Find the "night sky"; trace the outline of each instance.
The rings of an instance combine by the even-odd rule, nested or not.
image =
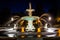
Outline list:
[[[58,12],[60,11],[60,1],[59,0],[17,0],[15,1],[16,0],[12,1],[12,0],[9,0],[7,1],[7,0],[0,0],[0,18],[1,20],[0,21],[3,21],[4,22],[4,20],[7,20],[8,17],[13,14],[18,14],[19,15],[19,14],[22,15],[25,14],[26,15],[26,12],[25,11],[29,7],[29,2],[31,2],[32,3],[32,8],[34,8],[36,10],[35,12],[37,12],[34,14],[41,15],[42,13],[51,13],[54,17],[57,16],[59,14]],[[0,22],[1,24],[2,22]],[[58,13],[58,14],[57,13]]]

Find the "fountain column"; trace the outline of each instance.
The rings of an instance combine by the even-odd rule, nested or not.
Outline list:
[[[28,20],[28,24],[26,28],[27,30],[25,31],[35,31],[35,27],[33,25],[33,20]]]

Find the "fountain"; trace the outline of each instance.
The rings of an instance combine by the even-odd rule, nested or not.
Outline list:
[[[34,27],[33,22],[33,21],[38,19],[39,21],[39,17],[37,16],[32,16],[32,12],[35,11],[35,10],[31,8],[31,3],[29,3],[29,9],[26,9],[27,12],[28,10],[29,16],[25,16],[18,20],[17,23],[17,25],[20,20],[24,20],[28,21],[28,23],[25,29],[27,30],[25,31],[35,31],[36,28]],[[41,22],[41,24],[42,24],[42,23]]]
[[[44,28],[46,32],[54,32],[56,30],[52,28],[52,24],[50,22],[51,21],[51,15],[48,14],[48,13],[44,13],[44,14],[42,14],[40,17],[39,16],[32,16],[32,12],[35,11],[35,10],[31,8],[31,3],[29,3],[29,9],[26,9],[27,12],[27,11],[29,16],[24,16],[20,18],[14,23],[14,29],[19,29],[20,31],[19,32],[24,33],[24,32],[27,33],[27,32],[35,32],[35,31],[37,29],[37,30],[39,29],[39,34],[41,31],[40,31],[40,27]],[[36,24],[38,24],[38,25],[36,29],[36,26],[35,27],[33,22],[36,21]],[[15,19],[11,18],[11,21],[14,21]],[[25,23],[25,21],[27,22]],[[53,31],[51,31],[52,29]],[[48,25],[50,25],[48,26]],[[16,27],[16,26],[18,26]],[[20,30],[20,29],[22,29]],[[21,31],[22,30],[22,32]],[[17,27],[18,27],[18,28]],[[37,32],[37,31],[36,32]]]

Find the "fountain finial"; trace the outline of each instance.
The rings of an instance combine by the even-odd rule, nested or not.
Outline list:
[[[29,4],[29,9],[26,9],[27,12],[29,12],[29,16],[32,16],[32,12],[36,10],[32,9],[31,4],[30,2]]]

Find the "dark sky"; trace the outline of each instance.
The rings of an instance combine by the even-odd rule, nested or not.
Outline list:
[[[11,13],[21,12],[25,12],[25,9],[29,7],[28,6],[29,2],[33,3],[32,4],[32,6],[35,10],[37,6],[38,5],[42,6],[42,10],[45,12],[48,12],[51,8],[52,10],[52,7],[56,8],[56,6],[59,10],[60,6],[59,2],[60,4],[59,0],[48,0],[50,1],[46,0],[45,1],[41,0],[31,0],[27,1],[29,0],[21,0],[17,1],[19,0],[13,1],[9,0],[11,1],[2,0],[1,2],[0,0],[0,10],[4,9],[2,8],[7,8],[8,7],[11,11]]]
[[[37,13],[34,13],[39,15],[43,13],[41,12],[48,13],[49,12],[50,13],[54,16],[55,16],[59,15],[60,13],[58,15],[57,10],[58,11],[60,12],[60,1],[58,0],[12,0],[14,1],[10,0],[6,1],[8,0],[0,0],[0,23],[2,23],[6,20],[7,20],[7,19],[11,13],[12,14],[18,13],[21,15],[26,14],[25,11],[29,6],[29,2],[33,3],[32,4],[32,9],[33,7],[36,11],[35,12]],[[20,12],[21,13],[19,13],[19,12]],[[3,22],[1,22],[1,21],[2,21]]]

